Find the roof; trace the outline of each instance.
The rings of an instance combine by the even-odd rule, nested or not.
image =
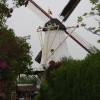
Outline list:
[[[31,84],[18,84],[16,90],[18,92],[34,92],[38,90],[37,87]]]
[[[46,27],[53,25],[51,26],[54,27],[53,29],[51,28],[49,29],[54,30],[60,29],[58,30],[64,30],[62,31],[66,30],[66,28],[58,19],[54,18],[52,19],[45,24],[45,28]],[[48,30],[44,28],[43,31],[47,31]],[[55,26],[56,26],[57,27],[55,27]]]

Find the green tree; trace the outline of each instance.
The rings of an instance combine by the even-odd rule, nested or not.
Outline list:
[[[15,34],[12,29],[8,29],[8,26],[6,24],[7,18],[8,20],[9,16],[10,18],[13,11],[13,8],[9,8],[9,4],[7,2],[10,0],[0,0],[0,79],[6,80],[5,81],[5,87],[6,85],[5,89],[8,95],[9,90],[11,92],[14,88],[15,90],[15,85],[17,78],[19,74],[27,74],[31,71],[31,67],[32,61],[30,49],[31,47],[27,42],[25,38],[15,36]],[[19,7],[25,4],[26,0],[12,0],[12,1],[14,5],[14,7]]]
[[[28,74],[31,70],[32,68],[31,67],[32,61],[30,49],[31,48],[29,44],[27,43],[25,38],[17,37],[16,37],[14,33],[10,28],[9,30],[4,28],[3,27],[0,31],[0,64],[1,62],[0,66],[1,64],[0,68],[0,72],[1,78],[4,78],[2,79],[6,80],[6,86],[7,86],[6,90],[13,90],[11,89],[15,88],[13,83],[15,83],[17,78],[19,74]],[[3,61],[3,65],[2,63]]]
[[[93,34],[100,36],[100,1],[99,0],[90,0],[91,5],[92,4],[91,10],[90,11],[83,14],[83,16],[78,17],[78,22],[81,27],[84,27],[87,31],[91,32]],[[96,23],[96,25],[95,24],[92,25],[90,24],[90,25],[87,25],[89,22],[86,22],[86,19],[87,21],[89,20],[89,18],[92,18],[92,20],[94,20],[94,22]],[[98,42],[100,42],[99,40]],[[93,19],[94,18],[94,19]]]
[[[67,60],[69,59],[64,60],[62,65],[59,68],[48,73],[49,74],[45,81],[43,82],[41,86],[39,95],[36,98],[36,100],[99,100],[100,98],[100,78],[99,80],[100,74],[100,61],[99,63],[100,57],[100,52],[96,53],[98,54],[93,54],[86,57],[84,60],[80,61],[74,60],[73,59]]]
[[[0,0],[0,28],[4,27],[5,25],[6,27],[5,23],[8,18],[12,16],[11,15],[13,11],[13,7],[11,8],[9,8],[9,6],[8,2],[9,0]],[[10,1],[14,4],[14,7],[19,7],[26,4],[24,3],[28,0],[14,0]]]

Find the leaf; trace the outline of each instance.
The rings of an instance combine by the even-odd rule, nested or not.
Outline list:
[[[95,27],[89,27],[88,30],[90,31],[95,30]]]
[[[84,27],[87,25],[83,23],[82,22],[81,26]]]
[[[90,0],[90,3],[95,4],[99,1],[97,0]]]
[[[99,2],[96,6],[97,10],[100,11],[100,4]]]
[[[95,13],[91,11],[89,14],[91,15],[95,15]]]
[[[84,13],[83,16],[87,16],[88,13]]]
[[[96,35],[99,31],[100,33],[100,29],[96,29],[95,32]]]
[[[77,21],[80,22],[84,21],[82,20],[84,19],[80,16],[79,16]]]
[[[96,42],[100,43],[100,40],[99,40]]]

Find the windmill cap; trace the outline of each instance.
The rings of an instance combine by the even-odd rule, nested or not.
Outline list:
[[[55,30],[59,29],[57,30],[61,30],[65,31],[66,29],[66,28],[58,19],[54,18],[55,19],[52,19],[45,24],[43,31]]]

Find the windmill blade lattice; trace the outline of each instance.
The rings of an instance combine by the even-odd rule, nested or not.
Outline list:
[[[28,0],[28,4],[27,7],[32,10],[35,14],[45,22],[49,21],[49,20],[53,18],[45,11],[32,0]]]

